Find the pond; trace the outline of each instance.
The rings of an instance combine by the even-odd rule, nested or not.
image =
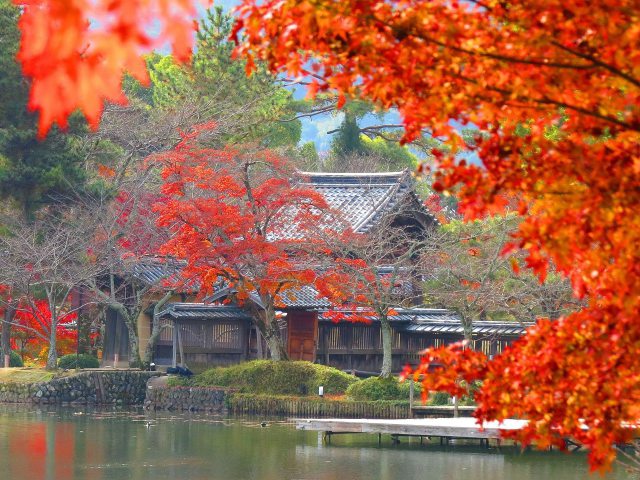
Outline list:
[[[522,452],[515,448],[489,449],[462,444],[446,447],[403,438],[399,445],[392,445],[388,437],[378,447],[377,436],[334,435],[330,445],[324,444],[319,433],[297,431],[292,423],[281,420],[267,421],[264,427],[261,419],[231,419],[202,415],[172,415],[164,413],[147,416],[140,410],[115,410],[39,409],[35,407],[0,406],[0,478],[62,480],[91,479],[120,480],[173,479],[178,480],[245,479],[267,480],[374,479],[493,480],[569,480],[589,478],[585,454],[579,453],[570,455],[558,452]],[[617,480],[630,477],[620,468],[604,477],[593,475],[593,479]]]

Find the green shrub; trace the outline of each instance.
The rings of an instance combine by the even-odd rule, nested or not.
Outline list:
[[[23,367],[24,365],[23,361],[21,357],[18,353],[14,351],[10,351],[10,361],[9,366],[12,367]]]
[[[430,396],[428,402],[429,405],[439,406],[448,405],[450,404],[450,400],[451,396],[445,392],[433,392]]]
[[[68,369],[73,369],[78,368],[82,369],[87,368],[99,368],[99,360],[95,357],[91,355],[85,354],[70,354],[60,357],[58,364],[59,368]]]
[[[357,381],[356,377],[333,368],[301,361],[288,361],[276,362],[268,360],[257,360],[232,366],[213,368],[193,377],[192,383],[197,386],[224,386],[236,388],[242,392],[260,394],[283,395],[317,395],[318,387],[322,384],[325,394],[343,394],[351,384]]]
[[[347,390],[347,394],[349,398],[353,400],[364,401],[391,400],[408,400],[409,396],[410,386],[409,382],[400,382],[394,377],[387,378],[371,377],[352,384]],[[419,396],[421,390],[419,385],[415,385],[415,395]]]

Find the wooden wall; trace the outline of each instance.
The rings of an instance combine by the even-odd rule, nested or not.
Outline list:
[[[248,358],[248,339],[249,325],[247,321],[230,319],[212,321],[208,320],[190,319],[177,322],[183,351],[185,359],[181,361],[178,349],[178,363],[185,363],[194,371],[214,366],[224,366],[238,363]],[[159,364],[171,364],[173,333],[173,328],[164,328],[156,345],[154,360]],[[169,322],[163,318],[162,322]]]
[[[335,323],[321,322],[318,328],[318,337],[317,362],[344,370],[360,372],[375,373],[380,371],[382,364],[382,343],[379,324],[374,323],[370,324]],[[393,368],[394,372],[400,372],[406,364],[416,365],[420,360],[419,352],[430,347],[435,347],[463,340],[461,335],[452,334],[408,332],[394,329],[392,346],[393,356]],[[515,337],[503,337],[494,336],[474,339],[473,347],[491,355],[501,352],[504,347],[513,341]]]
[[[382,346],[379,324],[319,322],[315,312],[295,311],[287,316],[288,328],[282,330],[291,360],[304,360],[325,364],[347,371],[364,372],[374,374],[380,371],[382,363]],[[178,321],[179,331],[186,363],[192,370],[201,370],[208,367],[229,365],[257,358],[268,358],[267,346],[248,321],[236,319],[214,320],[189,319]],[[420,359],[419,352],[429,347],[435,347],[463,340],[458,334],[408,332],[401,329],[393,330],[393,371],[400,372],[406,364],[416,365]],[[172,364],[173,328],[164,328],[156,345],[154,361],[160,365]],[[516,337],[491,336],[475,339],[473,347],[490,355],[498,353]],[[171,322],[163,318],[162,323]]]

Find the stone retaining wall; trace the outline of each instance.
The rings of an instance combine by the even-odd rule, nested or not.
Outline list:
[[[231,389],[216,387],[158,387],[150,386],[147,390],[146,399],[144,403],[144,408],[148,410],[163,410],[196,411],[224,414],[228,413],[227,399]]]
[[[195,411],[223,414],[310,417],[357,418],[410,418],[409,403],[396,401],[360,402],[311,398],[284,397],[263,395],[242,394],[233,389],[221,387],[157,386],[150,382],[147,392],[144,408],[148,410]]]
[[[0,403],[62,404],[81,405],[87,404],[98,405],[142,405],[145,398],[147,381],[153,377],[161,374],[157,372],[149,372],[130,370],[115,370],[113,371],[87,371],[71,376],[55,378],[47,382],[25,384],[5,383],[0,385]]]

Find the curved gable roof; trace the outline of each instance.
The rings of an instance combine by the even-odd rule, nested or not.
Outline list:
[[[405,170],[400,172],[372,173],[334,173],[300,172],[301,183],[314,189],[322,195],[331,208],[341,213],[343,217],[349,224],[355,233],[365,233],[379,223],[387,213],[400,213],[403,204],[411,205],[412,210],[429,218],[433,223],[437,221],[415,194],[415,185],[409,172]]]

